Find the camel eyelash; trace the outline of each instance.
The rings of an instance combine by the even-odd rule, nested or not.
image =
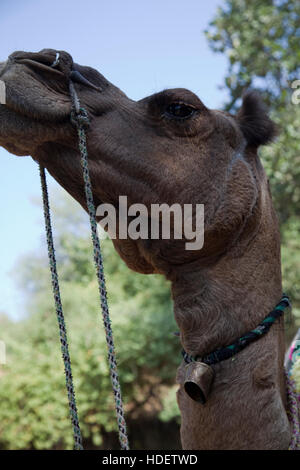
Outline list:
[[[194,107],[190,105],[180,102],[172,102],[172,103],[165,107],[163,114],[166,118],[178,121],[183,121],[188,119],[195,115],[196,111],[198,110]]]

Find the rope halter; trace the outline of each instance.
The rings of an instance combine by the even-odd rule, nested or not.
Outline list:
[[[112,330],[107,299],[107,295],[100,241],[97,232],[96,211],[94,203],[88,164],[88,158],[85,129],[89,126],[88,112],[80,106],[80,102],[74,86],[73,80],[100,91],[101,89],[93,85],[78,72],[72,71],[70,75],[69,89],[72,103],[72,108],[70,117],[72,125],[76,127],[78,135],[78,139],[87,205],[90,221],[94,258],[98,282],[100,301],[108,351],[108,358],[110,374],[114,396],[121,448],[129,451],[129,446],[120,385],[118,374]],[[65,371],[71,421],[73,427],[74,443],[74,448],[82,451],[82,438],[79,423],[72,377],[71,364],[68,348],[67,334],[65,324],[60,294],[52,230],[45,169],[40,165],[40,173],[43,198],[45,224],[47,237],[48,251],[52,282],[52,286],[59,329],[61,348]],[[51,66],[55,68],[59,63],[59,52]]]

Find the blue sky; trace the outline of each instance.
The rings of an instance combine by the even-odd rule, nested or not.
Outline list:
[[[0,61],[16,50],[37,51],[43,48],[50,48],[69,51],[77,63],[94,67],[120,88],[132,99],[139,99],[165,88],[180,87],[188,88],[197,94],[209,108],[221,107],[226,98],[225,92],[217,87],[223,83],[227,67],[227,57],[214,54],[209,50],[204,32],[223,0],[186,0],[150,0],[112,0],[108,2],[100,0],[46,0],[0,0]],[[0,254],[1,258],[0,269],[0,311],[17,318],[24,313],[23,299],[14,282],[12,271],[17,268],[17,262],[21,255],[32,251],[45,250],[41,208],[31,202],[40,197],[40,185],[37,165],[28,157],[14,157],[0,147],[1,175],[0,194],[1,234]],[[56,184],[51,179],[50,191]]]

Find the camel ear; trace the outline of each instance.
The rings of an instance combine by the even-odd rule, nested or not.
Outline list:
[[[254,91],[247,91],[243,96],[243,102],[241,107],[237,114],[237,121],[241,130],[249,145],[257,147],[260,145],[264,145],[272,141],[277,133],[275,124],[269,117],[265,106],[261,99],[260,95]]]

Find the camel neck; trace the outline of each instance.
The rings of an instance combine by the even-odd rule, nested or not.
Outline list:
[[[284,351],[285,351],[283,317],[281,317],[269,332],[230,359],[212,365],[215,376],[208,400],[204,406],[200,406],[187,395],[183,387],[186,379],[186,365],[184,360],[178,370],[177,381],[180,385],[177,397],[182,416],[181,434],[184,448],[195,449],[215,449],[216,441],[221,449],[265,449],[272,448],[285,449],[289,446],[291,434],[289,422],[285,411],[286,403],[285,377],[283,373]],[[219,348],[229,345],[239,337],[256,327],[276,305],[282,296],[279,236],[276,223],[270,224],[270,219],[266,216],[252,243],[232,249],[213,265],[192,272],[178,273],[172,284],[175,317],[179,327],[182,346],[189,355],[202,357]],[[246,432],[241,431],[241,416],[246,424]]]
[[[172,291],[175,317],[180,330],[182,345],[187,352],[192,355],[202,355],[207,354],[219,347],[229,344],[238,337],[255,328],[280,300],[282,294],[280,261],[279,234],[267,236],[263,226],[256,236],[254,242],[241,254],[237,248],[233,249],[212,266],[177,276],[172,283]]]

